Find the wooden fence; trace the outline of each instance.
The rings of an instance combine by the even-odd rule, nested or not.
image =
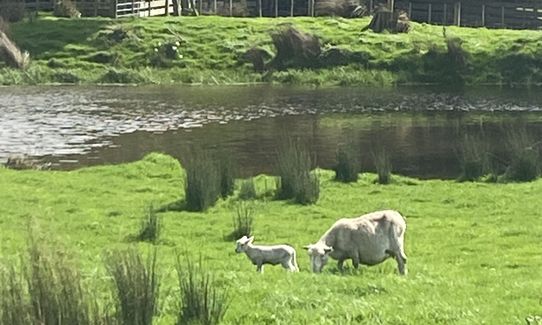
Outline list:
[[[396,10],[405,10],[411,19],[415,21],[446,25],[497,27],[506,28],[525,28],[536,29],[542,27],[542,0],[520,0],[500,1],[478,0],[353,0],[366,5],[370,11],[379,6],[387,6]],[[201,14],[232,16],[266,16],[270,17],[287,16],[310,16],[321,15],[318,6],[334,0],[181,0],[177,1],[169,0],[72,0],[83,16],[94,16],[119,17],[133,16],[140,17],[175,14],[182,14],[187,11],[196,11]],[[28,9],[35,10],[53,10],[55,0],[24,0]],[[175,8],[174,3],[178,3],[179,8]]]
[[[494,1],[480,0],[470,0],[466,1],[448,0],[396,0],[395,9],[399,9],[408,12],[410,18],[415,21],[435,24],[480,27],[521,28],[537,29],[542,27],[542,0],[536,0]]]

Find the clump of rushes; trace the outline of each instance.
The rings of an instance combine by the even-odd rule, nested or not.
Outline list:
[[[372,154],[377,174],[377,183],[382,184],[387,184],[391,183],[392,179],[391,173],[392,169],[391,159],[388,153],[385,148],[381,147],[373,151]]]
[[[114,290],[115,291],[117,318],[119,324],[128,325],[151,325],[158,306],[159,292],[159,278],[156,270],[157,258],[157,253],[155,249],[148,256],[145,262],[142,254],[134,247],[123,250],[118,250],[110,252],[105,258],[105,264],[108,272],[112,279]]]
[[[177,320],[176,325],[194,324],[215,325],[221,322],[230,304],[230,297],[226,288],[221,287],[214,279],[211,273],[202,266],[201,258],[199,264],[194,264],[189,258],[185,258],[183,263],[178,255],[176,268],[177,272],[180,291],[180,300],[178,304]]]
[[[239,195],[238,195],[241,200],[251,200],[256,198],[257,194],[253,178],[249,178],[251,179],[242,180],[241,183],[240,188]]]
[[[194,151],[193,153],[187,162],[186,169],[185,194],[186,206],[189,211],[204,211],[215,204],[220,195],[220,184],[221,178],[217,165],[213,160],[212,155],[204,151]]]
[[[487,143],[478,137],[470,135],[465,135],[464,139],[461,145],[460,158],[462,173],[458,180],[461,181],[474,181],[483,176],[489,169],[489,162],[488,155],[489,151]]]
[[[154,209],[153,205],[147,206],[147,210],[142,220],[139,232],[135,238],[139,241],[146,241],[156,243],[160,237],[162,224],[161,219]]]
[[[357,156],[355,151],[351,145],[346,146],[342,146],[338,149],[337,154],[337,163],[334,168],[335,174],[335,180],[346,183],[351,182],[355,182],[358,180],[360,169],[360,161]]]
[[[314,203],[318,200],[319,194],[319,181],[317,176],[311,173],[312,160],[309,151],[306,146],[302,144],[299,139],[289,138],[282,142],[279,148],[277,163],[278,175],[279,176],[277,197],[280,199],[294,199],[295,203],[306,204]]]
[[[225,238],[228,240],[236,240],[244,236],[250,237],[252,235],[253,231],[254,207],[251,205],[242,202],[237,205],[236,209],[236,213],[233,218],[233,227],[232,232]]]
[[[507,148],[511,158],[505,172],[501,177],[502,181],[514,181],[525,182],[534,180],[540,176],[540,143],[535,142],[533,138],[529,134],[525,128],[520,128],[508,133],[507,138]]]

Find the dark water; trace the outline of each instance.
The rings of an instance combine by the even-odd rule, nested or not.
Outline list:
[[[136,160],[153,151],[164,152],[184,160],[191,149],[203,147],[232,154],[239,163],[244,176],[265,172],[272,172],[278,144],[287,136],[300,137],[311,148],[318,166],[330,168],[334,164],[337,145],[347,142],[359,152],[364,168],[371,169],[371,149],[383,146],[391,153],[394,172],[419,177],[455,177],[459,172],[457,148],[466,134],[482,135],[494,148],[504,147],[504,137],[510,130],[525,127],[534,139],[542,139],[542,93],[537,89],[521,89],[483,88],[446,91],[426,87],[391,89],[345,88],[312,89],[283,87],[258,86],[252,87],[14,87],[0,88],[0,161],[5,161],[9,156],[26,155],[52,164],[54,169],[70,169],[91,165],[117,163]]]

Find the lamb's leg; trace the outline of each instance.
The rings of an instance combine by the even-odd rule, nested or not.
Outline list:
[[[359,265],[360,263],[358,258],[354,258],[353,257],[352,262],[354,269],[356,269],[356,271],[359,267]]]

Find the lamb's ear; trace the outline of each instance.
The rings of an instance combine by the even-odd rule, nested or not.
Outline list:
[[[252,243],[254,239],[254,236],[250,236],[252,237],[249,237],[247,243]]]
[[[306,250],[309,250],[311,247],[311,245],[306,245],[302,247]]]

